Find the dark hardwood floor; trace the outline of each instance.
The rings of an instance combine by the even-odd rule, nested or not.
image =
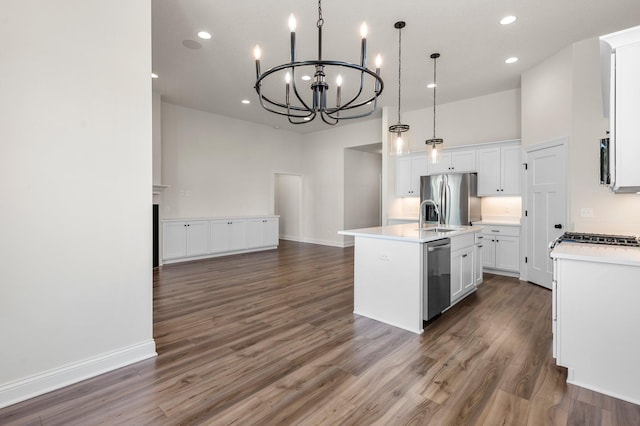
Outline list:
[[[282,424],[321,425],[353,424],[506,425],[640,425],[640,406],[566,384],[566,370],[556,367],[551,355],[551,293],[546,289],[511,278],[488,275],[476,293],[432,322],[420,336],[353,314],[353,250],[282,241],[279,250],[233,256],[165,266],[154,273],[154,332],[159,356],[0,410],[0,424],[38,425],[151,424]]]

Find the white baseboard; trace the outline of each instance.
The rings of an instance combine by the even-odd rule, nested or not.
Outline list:
[[[625,401],[638,405],[640,405],[640,399],[639,399],[607,390],[591,384],[585,383],[581,383],[580,381],[570,380],[568,377],[567,383],[584,388],[606,395]]]
[[[325,240],[315,239],[305,238],[303,242],[307,243],[323,245],[328,246],[338,247],[341,248],[345,248],[345,247],[344,243],[336,241]]]
[[[0,408],[8,406],[43,394],[81,381],[152,357],[156,356],[154,339],[123,348],[34,375],[8,383],[0,385]]]

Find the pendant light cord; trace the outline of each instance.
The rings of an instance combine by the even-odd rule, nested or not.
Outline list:
[[[318,0],[318,16],[317,27],[319,28],[323,26],[324,21],[322,16],[321,1],[322,0]]]
[[[398,75],[398,124],[402,123],[401,122],[401,60],[402,56],[401,49],[401,36],[402,30],[403,29],[399,28],[399,46]]]
[[[434,83],[433,104],[433,110],[434,108],[433,115],[433,139],[437,138],[436,137],[436,92],[437,88],[436,71],[436,64],[437,58],[434,58]]]

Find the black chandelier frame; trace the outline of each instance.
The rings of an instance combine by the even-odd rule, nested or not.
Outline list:
[[[291,30],[291,61],[271,68],[261,74],[260,59],[256,57],[256,82],[254,87],[258,95],[261,107],[270,112],[287,117],[289,122],[293,124],[303,124],[311,122],[319,115],[325,124],[334,125],[343,119],[356,119],[371,115],[377,109],[377,101],[384,88],[378,65],[374,71],[366,67],[366,37],[362,38],[360,64],[322,59],[322,28],[324,21],[321,8],[321,1],[318,0],[318,20],[316,25],[318,29],[318,60],[296,61],[295,42],[295,31]],[[328,106],[327,97],[330,87],[326,80],[325,67],[339,67],[355,70],[360,73],[358,92],[343,104],[341,85],[337,83],[336,98],[336,104],[332,107]],[[262,92],[262,84],[269,77],[284,70],[289,70],[290,77],[285,86],[285,102],[270,98]],[[305,101],[299,92],[295,77],[296,70],[303,67],[315,67],[311,85],[312,95],[311,102]],[[373,77],[373,93],[364,100],[359,100],[365,88],[365,79],[367,75]],[[366,111],[349,115],[344,112],[367,106],[372,105]],[[292,104],[290,84],[294,95],[299,104]]]

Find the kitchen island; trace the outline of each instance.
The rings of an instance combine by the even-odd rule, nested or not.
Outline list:
[[[474,249],[477,234],[483,228],[474,226],[454,226],[438,227],[434,225],[419,231],[417,223],[404,224],[340,231],[339,234],[353,236],[355,240],[354,271],[354,313],[417,333],[423,333],[423,301],[429,297],[423,293],[425,280],[424,261],[426,243],[447,238],[451,238],[451,306],[475,290],[475,286],[478,280],[474,273],[477,253]],[[447,228],[447,232],[438,232],[443,228]]]

